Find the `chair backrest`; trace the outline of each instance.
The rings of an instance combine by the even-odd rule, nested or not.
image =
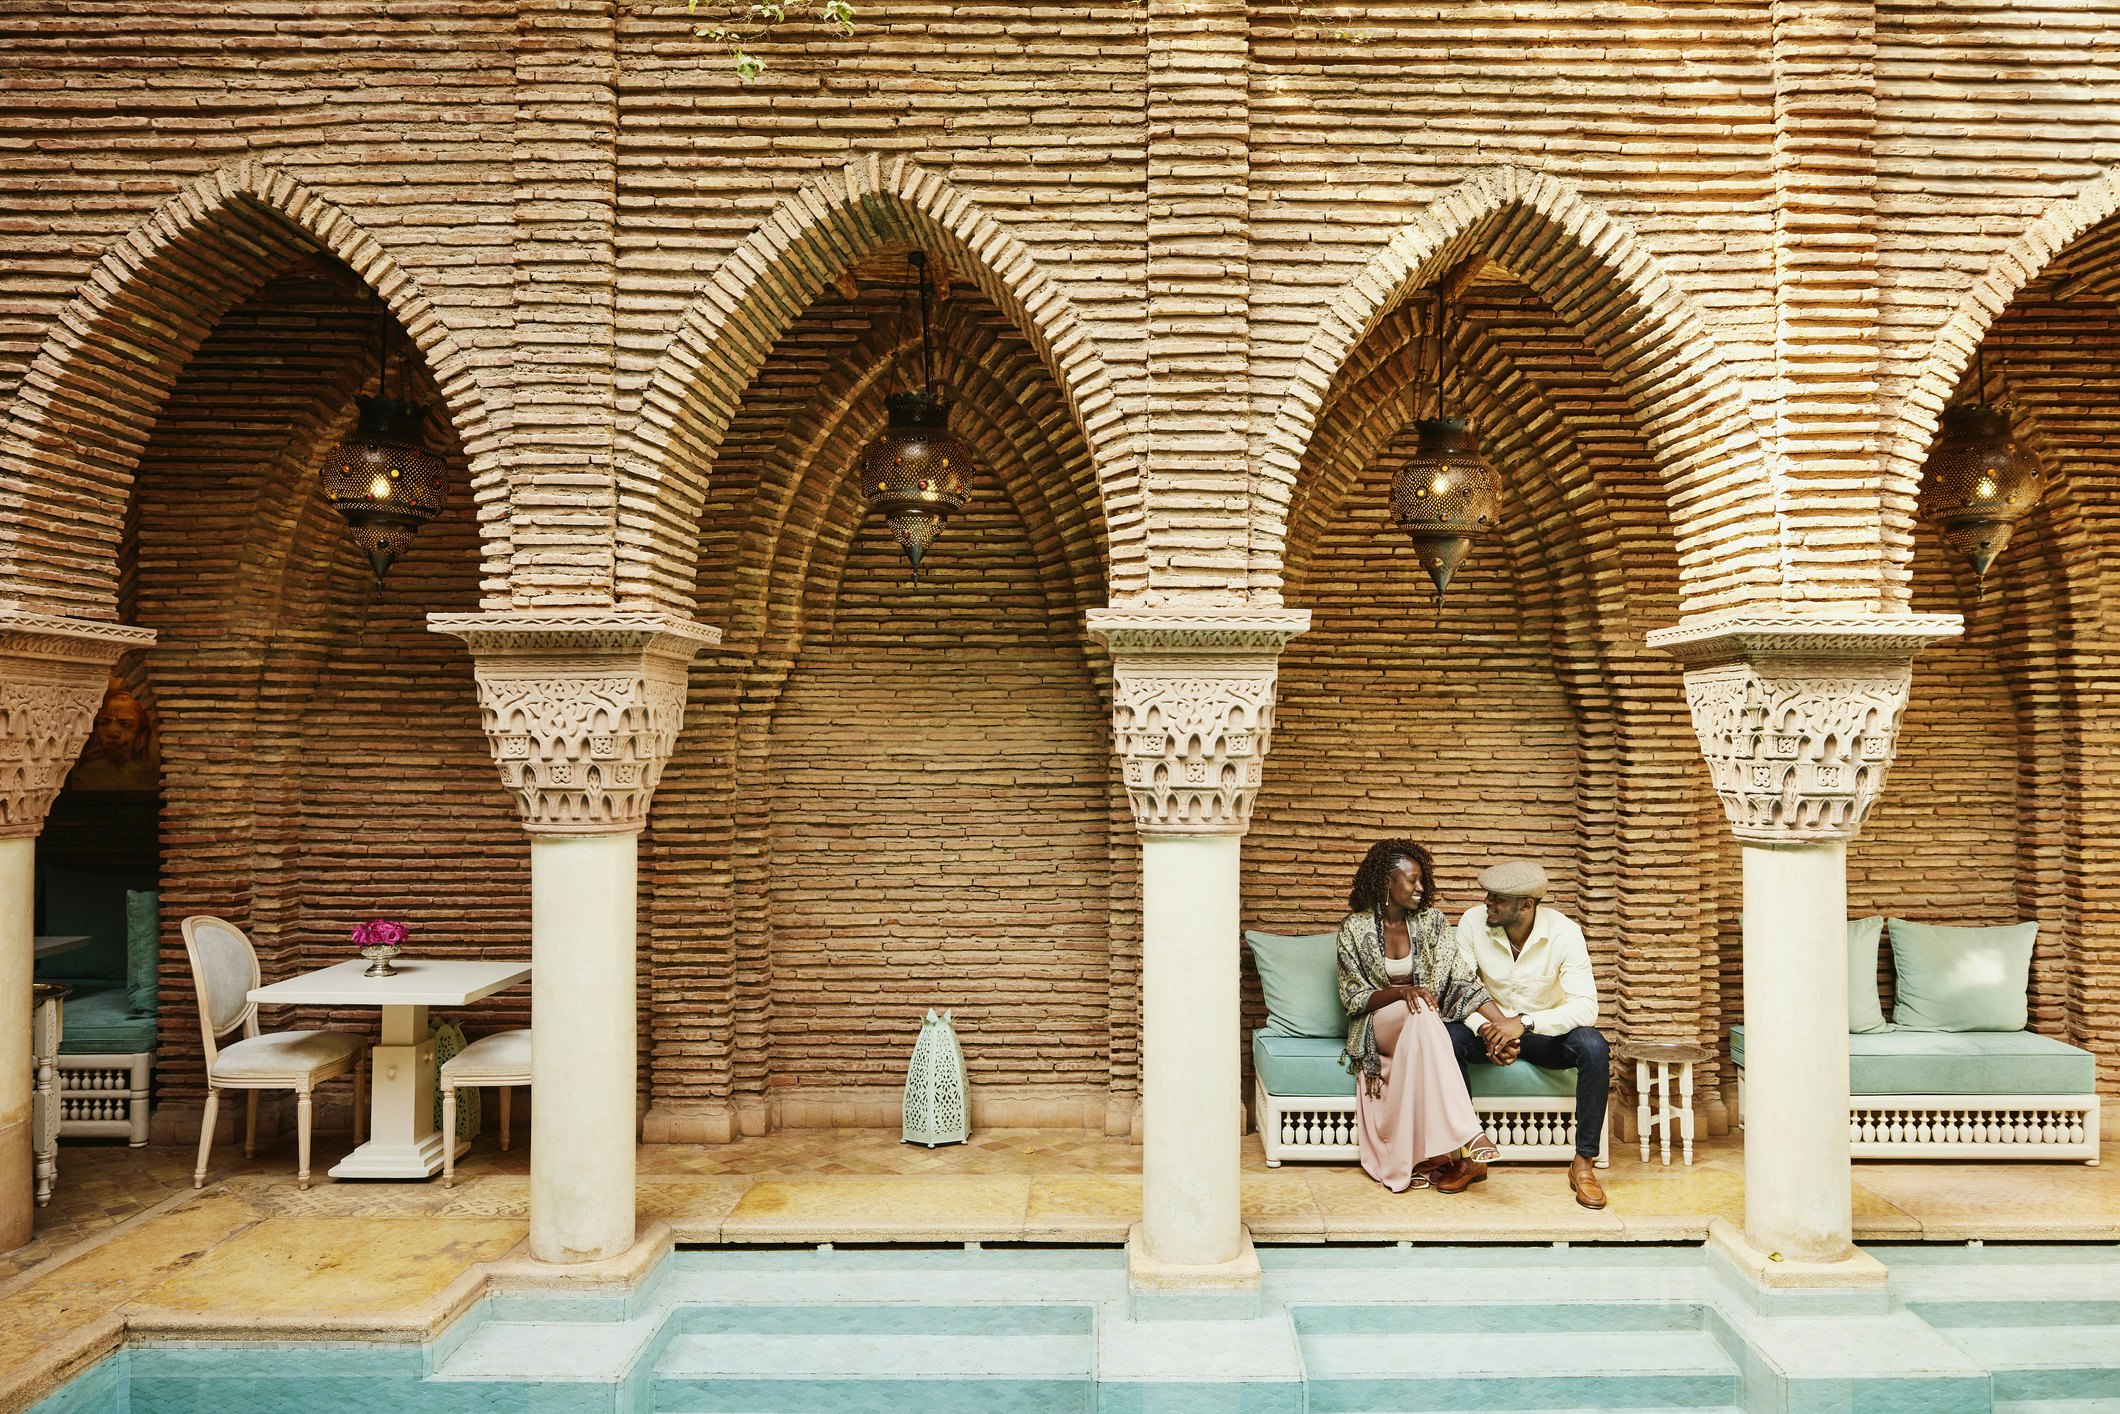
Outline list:
[[[255,952],[244,932],[218,917],[199,915],[184,918],[181,929],[190,963],[201,1022],[206,1057],[210,1065],[217,1055],[219,1038],[247,1022],[254,1034],[256,1007],[247,994],[260,984],[260,971]]]

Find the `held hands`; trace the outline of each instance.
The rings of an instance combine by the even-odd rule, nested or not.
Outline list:
[[[1518,1058],[1521,1050],[1521,1039],[1528,1029],[1522,1018],[1511,1016],[1489,1024],[1482,1030],[1489,1062],[1498,1065],[1509,1065]]]

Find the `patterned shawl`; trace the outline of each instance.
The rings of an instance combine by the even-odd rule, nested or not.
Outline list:
[[[1382,1066],[1374,1035],[1374,1017],[1366,1009],[1374,991],[1392,984],[1385,971],[1381,911],[1349,913],[1340,926],[1337,941],[1340,1000],[1349,1017],[1347,1043],[1341,1059],[1373,1097],[1382,1091]],[[1442,1019],[1459,1022],[1490,1000],[1474,962],[1458,949],[1454,931],[1441,911],[1431,906],[1407,918],[1415,966],[1406,983],[1426,988],[1436,999]]]

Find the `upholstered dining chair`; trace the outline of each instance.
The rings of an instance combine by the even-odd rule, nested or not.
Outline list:
[[[453,1186],[456,1145],[456,1090],[460,1087],[499,1087],[501,1091],[501,1117],[500,1148],[505,1152],[510,1146],[512,1086],[531,1084],[532,1030],[516,1029],[488,1035],[472,1043],[442,1066],[439,1081],[442,1101],[443,1169],[444,1188]]]
[[[354,1079],[354,1140],[361,1143],[366,1104],[365,1085],[367,1041],[346,1033],[312,1030],[260,1034],[256,1005],[247,994],[260,984],[260,968],[248,936],[226,920],[204,915],[184,918],[181,928],[191,966],[204,1043],[208,1089],[194,1181],[194,1189],[203,1187],[223,1088],[248,1091],[244,1149],[246,1158],[255,1152],[258,1091],[292,1089],[297,1093],[299,1186],[309,1186],[312,1127],[312,1093],[318,1084],[351,1071]],[[224,1048],[220,1039],[240,1026],[244,1035]]]

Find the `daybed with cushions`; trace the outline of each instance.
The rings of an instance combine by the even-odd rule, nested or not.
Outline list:
[[[2091,1052],[2024,1029],[2034,922],[1999,928],[1951,928],[1889,920],[1899,992],[1892,1022],[1885,1022],[1878,999],[1876,962],[1885,919],[1869,918],[1849,922],[1851,1153],[1858,1158],[2075,1159],[2098,1163],[2099,1117],[2095,1060]],[[1742,1026],[1731,1028],[1732,1059],[1738,1068],[1740,1121],[1744,1103],[1745,1038]]]
[[[1339,1060],[1346,1041],[1346,1018],[1338,1000],[1336,934],[1286,936],[1247,931],[1246,937],[1268,1006],[1268,1023],[1253,1032],[1254,1116],[1269,1167],[1290,1160],[1355,1162],[1359,1159],[1355,1129],[1356,1081]],[[1547,1070],[1521,1061],[1510,1066],[1471,1066],[1472,1103],[1506,1161],[1571,1161],[1575,1155],[1575,1071]],[[1604,1167],[1606,1134],[1599,1135],[1599,1165]]]
[[[73,990],[64,1003],[62,1041],[57,1061],[61,1138],[122,1137],[135,1147],[148,1143],[149,1086],[157,1031],[159,919],[154,879],[49,866],[40,871],[44,932],[90,936],[93,942],[48,958],[37,967],[38,979],[62,982]]]

